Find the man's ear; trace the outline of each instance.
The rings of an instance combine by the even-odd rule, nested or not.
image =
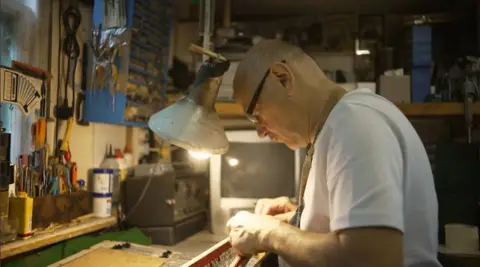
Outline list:
[[[277,62],[272,65],[271,70],[271,74],[281,83],[283,87],[287,89],[287,92],[289,96],[293,95],[294,79],[293,73],[291,68],[286,64],[282,62]]]

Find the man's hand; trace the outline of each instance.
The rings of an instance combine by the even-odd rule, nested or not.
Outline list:
[[[295,214],[295,211],[285,213],[276,215],[275,214],[274,218],[283,222],[290,224],[292,218]]]
[[[255,254],[260,252],[264,252],[270,249],[270,240],[269,239],[270,235],[281,223],[280,221],[270,216],[258,215],[243,211],[238,213],[227,222],[227,231],[229,232],[230,240],[232,247],[236,250],[238,254],[243,255]]]
[[[279,198],[269,199],[260,199],[257,203],[255,209],[255,214],[262,215],[270,215],[274,216],[276,215],[288,213],[296,210],[296,205],[290,202],[289,198],[287,197],[277,197]]]

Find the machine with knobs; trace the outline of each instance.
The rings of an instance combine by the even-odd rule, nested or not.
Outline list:
[[[167,245],[172,245],[204,229],[207,223],[208,195],[208,175],[204,173],[182,172],[177,172],[171,168],[164,168],[163,171],[152,173],[151,171],[139,172],[135,172],[134,176],[126,179],[124,188],[125,196],[125,209],[128,216],[126,219],[127,224],[138,228],[147,235],[151,237],[154,244]],[[142,192],[145,191],[142,198]]]

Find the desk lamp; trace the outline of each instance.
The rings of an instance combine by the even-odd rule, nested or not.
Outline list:
[[[152,115],[148,122],[149,128],[163,139],[175,145],[187,150],[192,154],[224,154],[228,149],[229,143],[215,109],[215,103],[219,88],[221,84],[223,75],[229,68],[230,62],[222,56],[206,49],[192,44],[189,49],[194,52],[204,54],[211,58],[203,63],[198,71],[194,82],[190,90],[188,95],[179,100],[174,104]]]

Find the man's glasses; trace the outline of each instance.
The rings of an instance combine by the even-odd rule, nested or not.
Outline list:
[[[258,100],[262,91],[267,77],[270,72],[270,67],[265,73],[262,79],[256,89],[248,107],[246,111],[246,115],[247,119],[251,121],[252,123],[257,124],[258,122],[258,118],[254,113]],[[280,62],[285,63],[285,60]]]

